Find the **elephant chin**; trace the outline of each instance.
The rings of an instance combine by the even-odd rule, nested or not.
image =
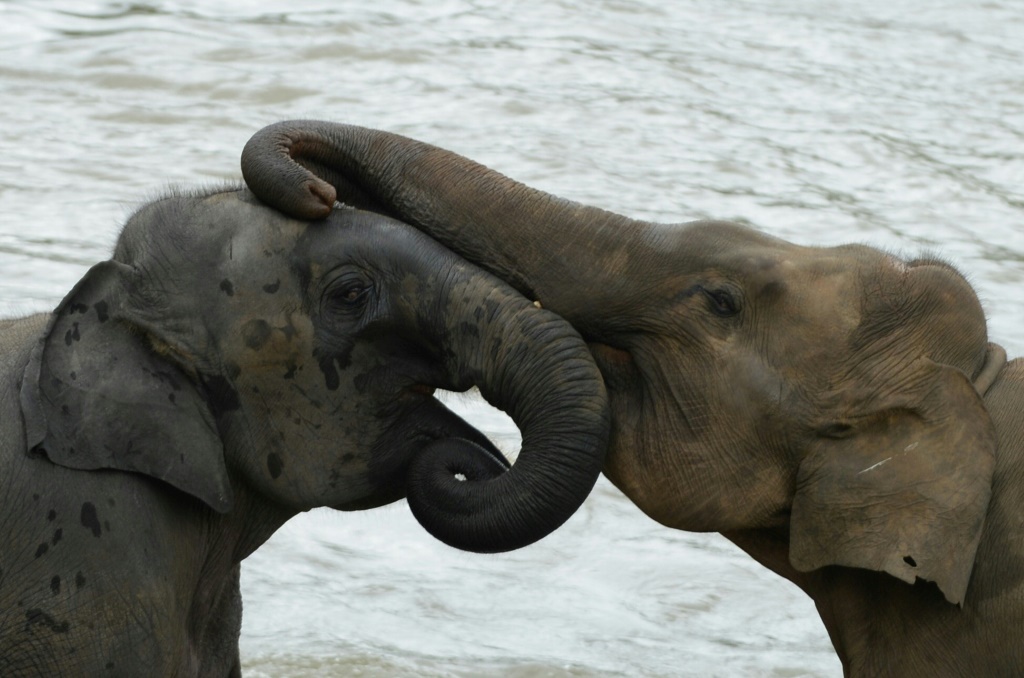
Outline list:
[[[453,477],[457,474],[475,480],[491,479],[509,470],[512,466],[505,456],[487,437],[430,395],[434,389],[424,387],[421,403],[414,413],[405,416],[378,441],[369,457],[369,464],[373,486],[365,495],[356,500],[331,505],[333,509],[344,511],[358,511],[381,507],[407,497],[412,469],[418,459],[421,465],[429,465],[431,457],[441,451],[455,449],[464,450],[461,458],[473,460],[465,462],[457,469],[449,469]]]

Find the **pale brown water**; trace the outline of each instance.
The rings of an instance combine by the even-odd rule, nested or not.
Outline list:
[[[969,272],[987,305],[992,336],[1016,356],[1024,349],[1024,2],[888,2],[653,0],[541,1],[381,0],[371,3],[319,0],[98,2],[0,0],[0,317],[51,308],[91,264],[105,258],[127,211],[173,184],[195,185],[237,179],[239,151],[252,132],[274,119],[320,117],[385,128],[449,147],[539,188],[630,215],[671,222],[709,216],[744,220],[777,235],[809,245],[859,241],[907,252],[934,250]],[[519,553],[484,557],[455,552],[427,538],[401,504],[360,515],[317,511],[294,520],[244,564],[243,661],[249,676],[838,676],[841,671],[809,599],[714,535],[693,535],[658,527],[603,481],[579,513],[557,534]],[[454,403],[510,452],[519,444],[515,427],[476,398]]]

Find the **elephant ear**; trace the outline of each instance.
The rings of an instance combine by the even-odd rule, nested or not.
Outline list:
[[[56,309],[25,370],[21,393],[28,449],[45,454],[53,463],[80,470],[111,469],[140,473],[161,480],[197,498],[218,512],[227,512],[233,503],[225,464],[223,447],[212,415],[202,395],[179,367],[155,354],[142,331],[132,325],[124,308],[135,269],[109,260],[92,267]]]
[[[790,562],[798,570],[807,572],[831,564],[885,572],[911,584],[918,578],[934,582],[950,603],[963,604],[989,502],[997,439],[989,414],[970,380],[959,370],[921,358],[902,377],[900,393],[878,398],[866,415],[854,415],[849,424],[834,430],[835,438],[821,438],[801,463],[791,517]]]

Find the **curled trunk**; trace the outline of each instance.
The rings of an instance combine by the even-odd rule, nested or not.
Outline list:
[[[609,418],[603,382],[580,336],[558,316],[536,307],[496,280],[485,282],[489,290],[473,323],[459,317],[420,317],[420,326],[434,325],[451,349],[446,365],[457,389],[475,383],[488,403],[507,412],[522,432],[522,448],[514,465],[507,472],[473,443],[458,438],[436,441],[421,453],[411,465],[408,484],[408,501],[415,516],[432,535],[454,547],[479,552],[496,552],[516,549],[538,540],[565,522],[582,505],[600,473],[608,438]],[[457,278],[447,291],[449,299],[472,299],[481,282],[478,277]]]

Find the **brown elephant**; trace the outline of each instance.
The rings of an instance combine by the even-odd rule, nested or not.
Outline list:
[[[1024,365],[987,340],[986,319],[973,289],[955,268],[935,258],[905,260],[865,246],[818,248],[795,245],[734,223],[711,220],[668,226],[639,221],[542,193],[446,150],[382,131],[316,121],[292,121],[266,127],[247,144],[241,164],[248,184],[260,198],[287,213],[310,219],[323,218],[337,199],[406,220],[570,321],[587,341],[607,384],[613,420],[611,444],[603,472],[644,512],[667,527],[722,533],[761,563],[798,585],[813,598],[848,676],[1024,676]]]

